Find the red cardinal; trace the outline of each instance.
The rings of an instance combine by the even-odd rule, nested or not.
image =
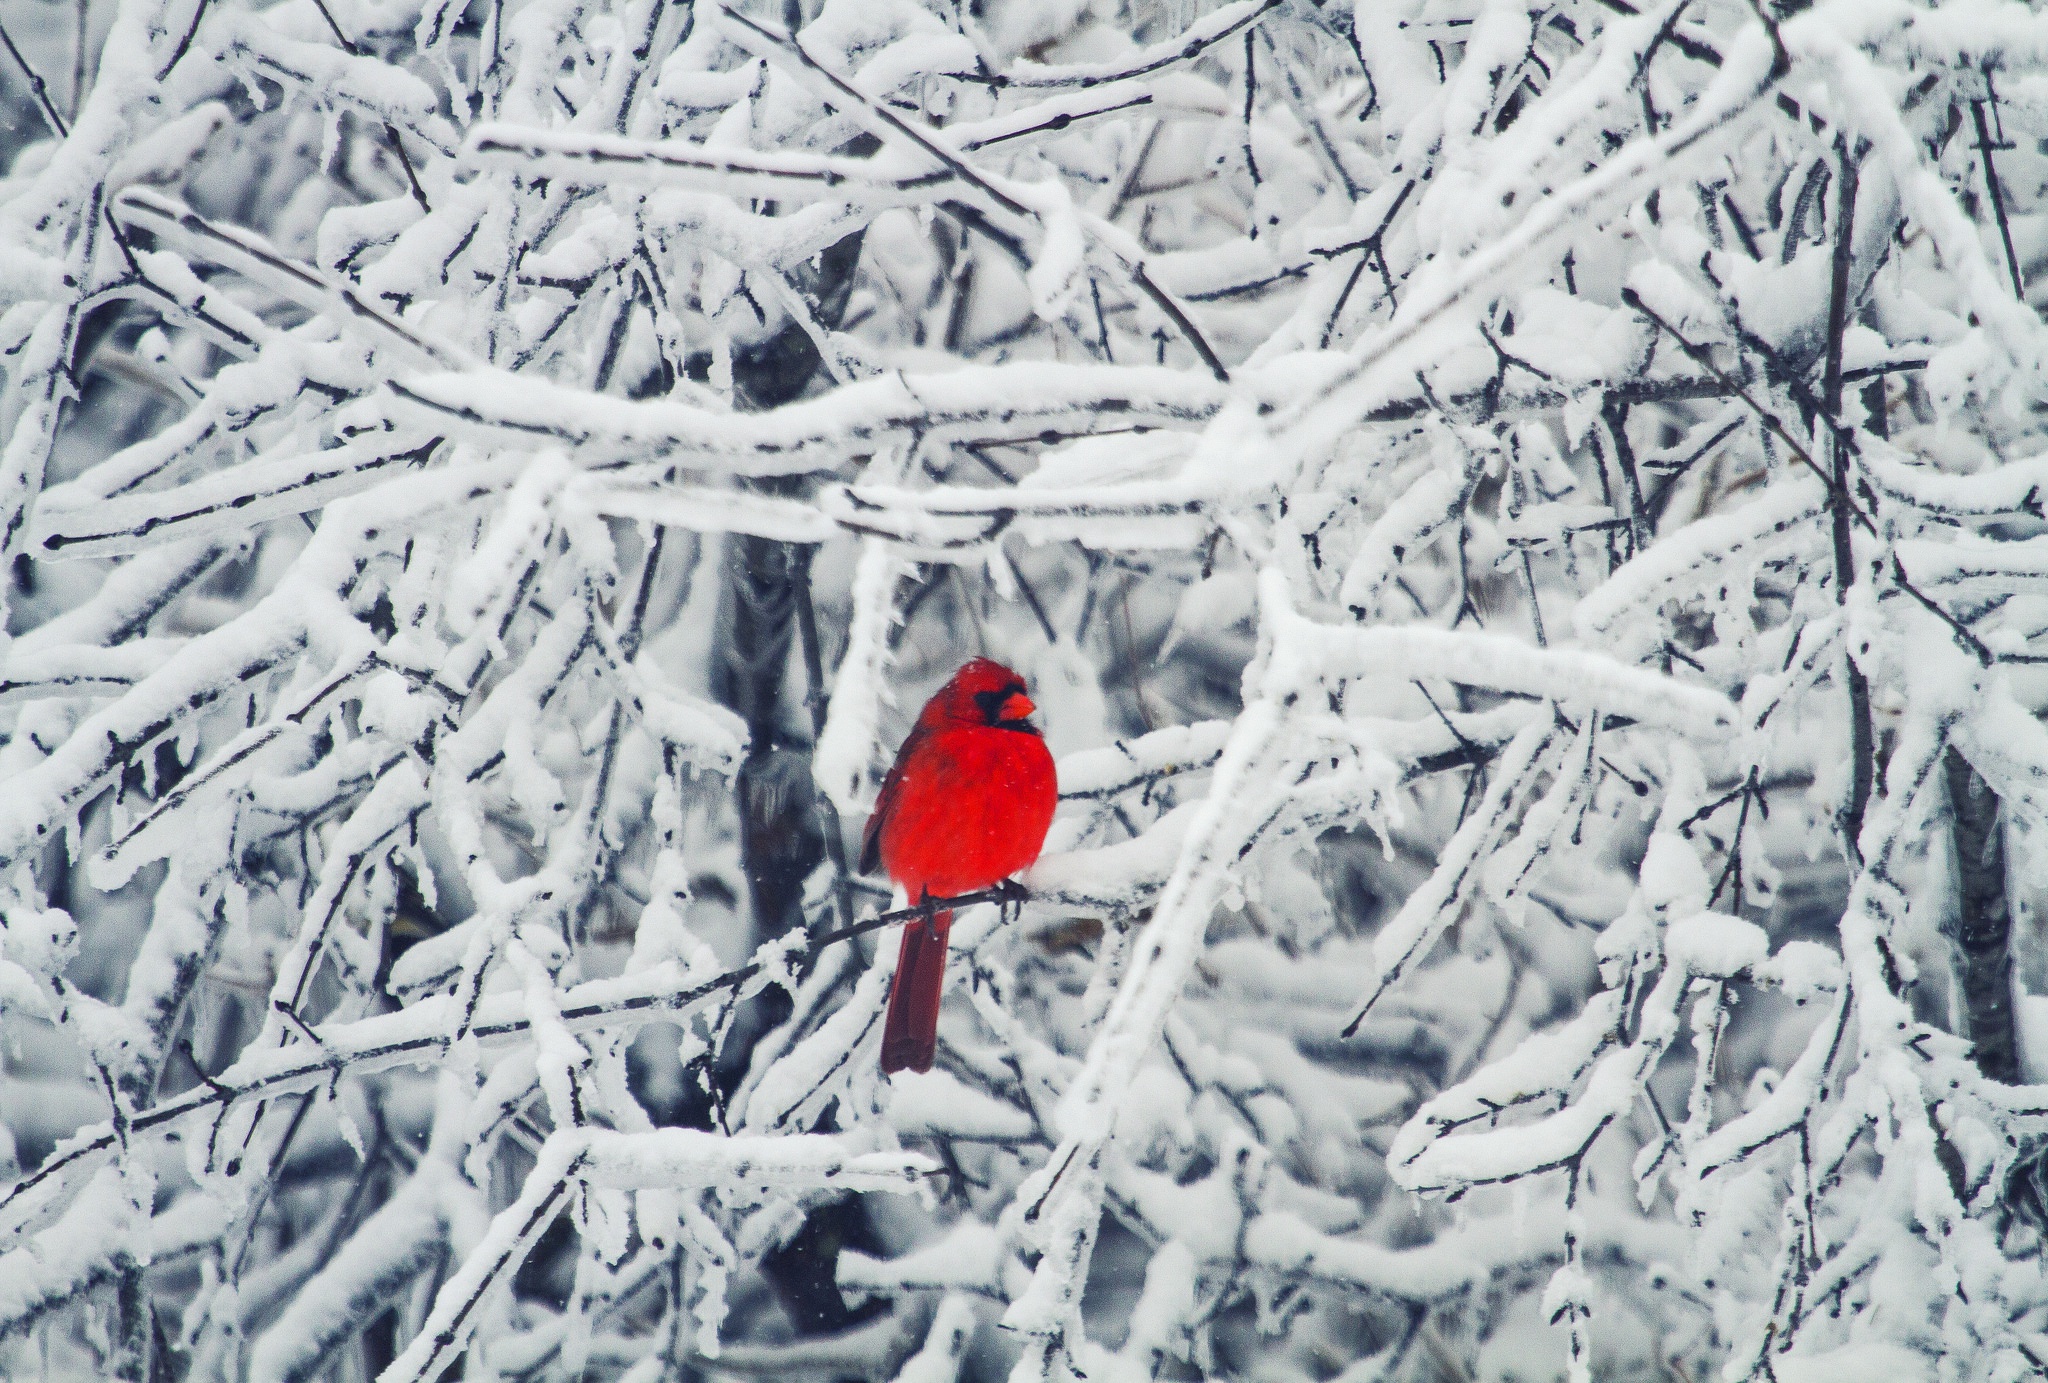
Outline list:
[[[881,864],[915,904],[927,897],[950,897],[989,888],[1037,859],[1057,803],[1055,763],[1031,717],[1036,709],[1020,676],[989,658],[969,660],[926,704],[883,784],[876,809],[866,827],[861,872]],[[941,912],[906,925],[886,1018],[881,1057],[884,1074],[906,1069],[928,1071],[933,1063],[951,913]]]

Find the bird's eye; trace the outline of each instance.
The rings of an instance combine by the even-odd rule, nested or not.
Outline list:
[[[1036,708],[1019,684],[1013,683],[1002,688],[974,693],[973,699],[984,720],[992,725],[1020,721],[1034,713]]]

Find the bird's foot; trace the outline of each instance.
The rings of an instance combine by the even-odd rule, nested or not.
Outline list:
[[[989,893],[995,894],[995,903],[1002,908],[1021,908],[1030,901],[1030,890],[1014,879],[997,879],[993,885],[989,885]]]
[[[992,885],[990,891],[993,895],[993,899],[1006,915],[1012,918],[1021,914],[1021,907],[1031,896],[1029,890],[1012,878],[1005,878]]]

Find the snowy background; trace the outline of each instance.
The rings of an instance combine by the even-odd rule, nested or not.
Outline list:
[[[2010,1034],[2005,906],[2019,987],[2048,993],[2036,897],[2048,883],[2048,333],[2027,296],[2048,256],[2048,16],[2003,0],[426,0],[0,0],[0,1300],[0,1373],[11,1379],[544,1380],[2010,1380],[2047,1368],[2048,1045]],[[888,889],[847,869],[880,775],[926,694],[975,652],[1025,673],[1059,762],[1063,805],[1022,907],[961,912],[935,1071],[879,1078]]]

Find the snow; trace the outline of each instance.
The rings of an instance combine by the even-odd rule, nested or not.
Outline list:
[[[971,1140],[1021,1140],[1030,1136],[1035,1126],[1028,1113],[994,1100],[964,1085],[940,1071],[913,1073],[892,1079],[888,1108],[892,1125],[905,1137],[941,1136]]]
[[[1669,926],[1665,943],[1670,960],[1693,975],[1713,979],[1728,979],[1762,963],[1769,953],[1768,935],[1758,925],[1721,914],[1701,913]]]
[[[1384,676],[1395,669],[1404,677],[1435,678],[1617,714],[1699,738],[1731,728],[1735,710],[1722,693],[1657,675],[1599,654],[1550,652],[1511,637],[1475,632],[1451,632],[1414,625],[1349,628],[1318,627],[1300,636],[1318,645],[1314,656],[1334,673],[1361,677]]]
[[[294,1296],[276,1322],[252,1342],[248,1366],[252,1378],[285,1380],[309,1377],[329,1351],[360,1327],[366,1313],[382,1308],[395,1290],[415,1276],[444,1250],[449,1227],[443,1207],[445,1167],[419,1175],[369,1217],[299,1294]]]
[[[1772,1359],[1773,1372],[1785,1383],[1855,1383],[1859,1380],[1883,1378],[1901,1383],[1917,1383],[1932,1376],[1926,1355],[1899,1344],[1878,1339],[1837,1348],[1806,1353],[1791,1353]]]
[[[949,1294],[941,1299],[923,1345],[895,1374],[897,1383],[953,1383],[966,1350],[974,1335],[975,1319],[971,1303],[965,1297]]]

